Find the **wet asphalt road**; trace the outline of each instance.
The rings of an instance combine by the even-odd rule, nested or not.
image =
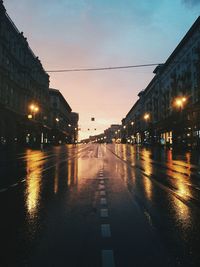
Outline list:
[[[85,145],[56,147],[41,151],[25,150],[17,153],[5,151],[0,153],[0,208],[1,212],[0,223],[1,250],[0,257],[0,266],[52,266],[83,267],[108,267],[179,266],[200,266],[200,154],[188,152],[181,153],[159,148],[144,148],[137,146],[119,145]]]

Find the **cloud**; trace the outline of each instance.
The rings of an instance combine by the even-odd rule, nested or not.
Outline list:
[[[182,3],[186,6],[190,8],[197,7],[195,6],[200,5],[200,0],[182,0]]]

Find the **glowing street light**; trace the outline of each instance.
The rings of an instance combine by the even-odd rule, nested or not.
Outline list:
[[[56,122],[59,122],[60,121],[59,118],[55,118]]]
[[[30,111],[31,109],[32,114],[29,115],[32,115],[35,120],[35,114],[39,111],[39,107],[37,105],[33,104],[32,103],[29,107]],[[28,114],[28,118],[31,119],[31,118]]]
[[[39,111],[39,107],[33,104],[31,104],[30,107],[29,107],[32,112],[38,112]]]
[[[185,97],[178,97],[180,98],[176,98],[175,101],[175,105],[180,108],[183,108],[184,105],[187,100],[187,98]]]
[[[145,113],[144,116],[144,120],[146,120],[146,121],[150,119],[150,114],[149,113]]]

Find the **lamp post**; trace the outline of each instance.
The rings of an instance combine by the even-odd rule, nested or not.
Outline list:
[[[174,101],[174,105],[179,111],[180,112],[178,118],[179,116],[179,121],[177,129],[177,136],[178,136],[177,140],[175,139],[178,143],[180,142],[184,142],[183,137],[182,139],[183,135],[182,137],[184,127],[183,122],[183,112],[184,106],[185,106],[187,102],[187,98],[184,96],[179,96],[181,97],[177,97]]]
[[[182,108],[183,110],[185,103],[186,105],[187,98],[185,97],[179,97],[175,99],[175,106],[179,108],[182,113]]]
[[[120,129],[116,130],[118,131],[118,139],[121,139],[120,133]],[[121,140],[120,141],[121,143]]]
[[[128,132],[128,136],[130,133],[130,138],[132,138],[133,134],[133,129],[134,121],[131,121],[130,125],[131,123],[131,130],[129,134]],[[134,143],[132,139],[130,140],[132,140],[131,143],[133,144]]]
[[[147,121],[150,119],[150,114],[149,113],[145,113],[144,116],[144,120]]]
[[[32,114],[30,114],[32,115],[34,120],[35,120],[35,116],[37,112],[38,114],[39,110],[39,107],[37,105],[33,104],[32,103],[29,107],[29,109],[30,109]],[[29,116],[30,116],[30,115],[29,115]]]
[[[32,120],[32,118],[35,122],[35,117],[38,112],[39,112],[39,108],[38,105],[31,103],[33,104],[30,104],[29,108],[30,112],[31,113],[27,115],[29,116],[27,116],[29,120]],[[32,132],[33,139],[33,143],[36,143],[37,141],[37,133],[36,129],[34,129],[35,128],[33,124],[32,127],[33,125],[33,133]],[[29,143],[31,142],[30,140],[30,134],[26,136],[28,137],[26,139],[28,140],[25,142]],[[35,131],[35,135],[34,133]]]
[[[149,128],[150,114],[149,113],[145,113],[143,117],[143,118],[145,121],[147,125],[147,128],[146,127],[147,131],[144,132],[145,138],[145,140],[149,139],[150,131],[150,129],[147,129]]]

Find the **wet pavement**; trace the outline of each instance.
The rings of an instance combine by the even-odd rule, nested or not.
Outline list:
[[[1,218],[0,222],[1,248],[0,266],[58,266],[81,267],[101,267],[186,266],[200,266],[200,256],[199,252],[200,240],[200,152],[176,152],[170,149],[158,148],[145,148],[138,146],[124,145],[120,144],[106,145],[89,144],[76,146],[70,145],[51,148],[42,151],[29,149],[19,152],[1,151],[0,158],[1,177],[0,182],[0,202]]]

